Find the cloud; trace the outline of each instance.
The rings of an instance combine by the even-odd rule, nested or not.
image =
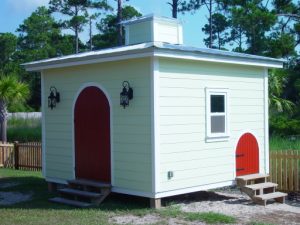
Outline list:
[[[6,0],[6,3],[12,12],[30,12],[36,10],[36,8],[40,6],[44,6],[48,5],[49,0]]]

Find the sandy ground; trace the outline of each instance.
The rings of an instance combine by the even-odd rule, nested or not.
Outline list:
[[[181,210],[187,212],[217,212],[232,216],[237,218],[237,224],[246,225],[256,222],[262,222],[268,224],[268,223],[281,225],[300,225],[300,201],[286,201],[286,204],[282,204],[274,202],[270,202],[266,207],[264,206],[257,205],[251,202],[249,197],[235,189],[226,189],[222,190],[217,190],[214,192],[206,192],[204,191],[191,194],[178,196],[165,199],[166,204],[172,203],[180,207]],[[111,222],[119,224],[162,224],[177,225],[181,224],[192,225],[201,225],[206,223],[198,222],[193,222],[183,221],[176,218],[172,218],[168,219],[162,218],[155,214],[150,214],[143,217],[134,216],[132,215],[111,217]]]

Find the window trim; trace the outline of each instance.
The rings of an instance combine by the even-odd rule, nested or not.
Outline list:
[[[227,141],[230,135],[229,130],[229,112],[228,105],[229,93],[229,89],[225,88],[210,88],[206,87],[205,89],[206,95],[206,140],[207,142],[214,141]],[[225,117],[225,132],[223,133],[211,133],[211,118],[214,114],[216,116],[220,115],[224,115]],[[223,113],[211,113],[211,95],[223,95],[225,100],[224,104],[224,108],[225,112]]]

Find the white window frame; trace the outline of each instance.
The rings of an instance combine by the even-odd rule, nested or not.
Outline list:
[[[208,142],[213,141],[226,141],[228,140],[230,135],[229,128],[229,113],[228,104],[229,94],[229,90],[225,88],[207,88],[205,89],[206,93],[206,139]],[[212,116],[216,116],[219,115],[224,115],[225,117],[225,132],[223,133],[211,133],[211,118]],[[223,113],[211,113],[211,96],[213,95],[223,95],[224,97],[224,106],[225,112]]]

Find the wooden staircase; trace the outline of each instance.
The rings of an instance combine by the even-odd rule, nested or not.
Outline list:
[[[111,190],[111,185],[107,183],[93,181],[81,179],[76,179],[68,181],[68,187],[64,188],[58,190],[60,197],[56,197],[49,199],[49,201],[57,203],[65,204],[77,207],[86,207],[97,206],[110,194]]]
[[[266,206],[267,200],[273,199],[278,202],[283,203],[285,202],[285,197],[288,194],[280,192],[276,192],[275,190],[278,185],[274,183],[268,182],[267,181],[267,177],[270,175],[262,174],[252,174],[250,175],[240,176],[236,177],[237,186],[239,187],[241,191],[247,194],[252,200],[254,202],[257,204]]]

